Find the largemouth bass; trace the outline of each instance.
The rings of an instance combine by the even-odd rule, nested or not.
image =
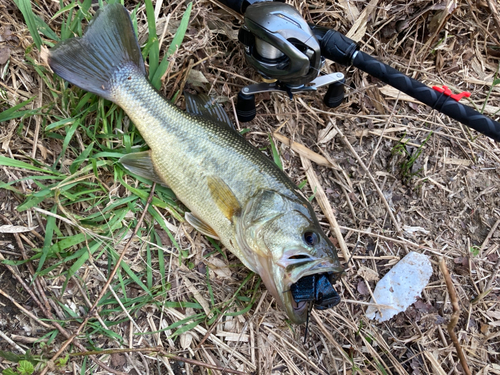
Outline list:
[[[322,293],[320,284],[315,285],[316,275],[325,281],[325,275],[336,275],[342,272],[336,249],[321,229],[310,203],[284,173],[269,159],[249,143],[236,131],[200,105],[200,113],[206,116],[193,115],[182,111],[162,97],[148,82],[140,49],[127,10],[118,3],[102,8],[89,25],[83,37],[66,40],[50,50],[47,60],[53,71],[66,80],[85,90],[92,92],[119,105],[134,123],[150,148],[147,152],[129,154],[119,161],[132,172],[167,185],[191,212],[186,214],[186,220],[199,231],[220,241],[230,251],[237,256],[246,267],[260,275],[267,288],[295,324],[305,322],[309,307]],[[302,295],[295,301],[291,291],[293,284]],[[308,296],[311,282],[314,295]]]

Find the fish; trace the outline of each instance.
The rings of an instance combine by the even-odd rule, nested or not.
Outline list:
[[[134,124],[149,147],[149,151],[126,154],[119,161],[128,171],[169,187],[189,211],[185,215],[186,221],[204,235],[217,239],[249,269],[261,276],[266,287],[292,322],[298,324],[305,322],[314,296],[295,301],[290,287],[302,279],[314,275],[340,275],[343,270],[337,255],[337,250],[322,230],[310,202],[284,172],[264,154],[252,145],[226,121],[217,106],[208,106],[204,96],[187,96],[193,114],[183,111],[161,96],[149,82],[140,48],[128,11],[119,3],[106,6],[98,11],[82,36],[65,40],[49,50],[45,58],[49,66],[58,76],[82,89],[98,95],[120,106]]]

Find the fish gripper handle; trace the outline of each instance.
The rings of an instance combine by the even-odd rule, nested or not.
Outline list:
[[[456,96],[448,95],[441,90],[433,89],[418,81],[379,61],[358,49],[357,43],[337,31],[319,26],[310,25],[313,32],[320,44],[322,56],[342,65],[353,65],[374,77],[446,115],[495,140],[500,142],[500,123],[482,114],[470,107],[459,103]]]
[[[395,69],[377,60],[365,53],[357,51],[352,62],[354,66],[381,80],[385,83],[409,95],[434,109],[439,111],[477,131],[497,141],[500,141],[500,123],[482,114],[470,107],[462,104],[451,97],[418,81],[407,76]]]

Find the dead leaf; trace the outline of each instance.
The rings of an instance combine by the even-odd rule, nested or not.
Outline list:
[[[469,160],[465,159],[447,158],[444,158],[444,163],[446,164],[450,164],[466,166],[469,166],[473,163]]]
[[[111,354],[111,363],[115,368],[118,367],[124,366],[126,363],[126,359],[124,355],[119,353],[115,353]]]
[[[273,135],[276,138],[281,142],[287,145],[294,151],[298,153],[302,156],[314,162],[319,165],[326,166],[338,170],[342,170],[339,166],[335,164],[330,160],[327,159],[323,156],[311,150],[305,146],[297,142],[295,142],[281,134],[277,132],[273,133]]]
[[[447,0],[445,8],[441,11],[436,13],[432,19],[429,26],[430,33],[439,33],[444,26],[447,21],[457,9],[457,0]]]
[[[365,7],[361,14],[349,31],[346,36],[357,42],[361,41],[365,34],[366,34],[368,18],[376,8],[377,4],[378,4],[378,0],[371,0],[369,4]]]
[[[359,271],[358,269],[357,275],[362,277],[367,281],[375,281],[379,280],[379,276],[377,272],[367,267],[361,266],[360,265]]]
[[[189,348],[193,340],[193,336],[188,332],[184,333],[183,332],[180,336],[180,344],[182,348],[182,349],[186,350],[185,349]]]
[[[219,277],[225,279],[231,279],[232,275],[231,271],[225,262],[219,258],[213,256],[207,259],[207,264],[210,269],[211,270]]]
[[[196,300],[202,307],[207,316],[211,318],[213,315],[211,312],[209,304],[187,277],[182,276],[183,281],[187,288],[193,295],[193,296]]]
[[[490,311],[486,312],[486,314],[487,315],[492,318],[496,319],[500,319],[500,311]]]
[[[421,232],[425,234],[429,234],[429,231],[422,227],[418,226],[410,226],[404,225],[403,228],[403,230],[407,233],[411,235],[415,234],[417,232]]]
[[[331,120],[330,121],[325,129],[323,129],[319,130],[318,135],[318,143],[320,144],[324,144],[329,142],[336,136],[338,132],[337,131],[334,127],[335,123],[335,119]]]
[[[12,35],[12,31],[10,30],[10,26],[6,26],[2,28],[0,28],[0,42],[10,41],[11,40],[16,39],[16,37]]]
[[[357,291],[362,295],[367,295],[369,294],[369,290],[364,280],[362,280],[358,282],[357,287]]]
[[[0,65],[4,64],[9,60],[10,56],[10,48],[6,46],[7,47],[0,47]]]
[[[38,227],[37,226],[33,227],[29,227],[12,225],[3,225],[1,226],[0,227],[0,233],[20,233],[29,232],[34,229]]]
[[[209,82],[202,72],[194,69],[191,69],[189,73],[186,81],[194,86],[203,86]]]
[[[414,303],[414,307],[418,310],[427,314],[435,312],[436,310],[431,304],[427,303],[420,299],[416,299],[418,300]]]
[[[360,13],[357,7],[356,6],[356,1],[350,0],[339,0],[338,2],[339,6],[343,8],[344,10],[345,15],[350,22],[354,22],[358,18]]]

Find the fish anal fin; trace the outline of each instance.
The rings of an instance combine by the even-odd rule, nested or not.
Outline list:
[[[129,171],[141,177],[143,177],[167,187],[167,185],[156,172],[154,166],[153,162],[151,158],[151,151],[138,152],[132,153],[125,155],[119,159],[119,162]]]
[[[214,201],[227,219],[232,221],[234,216],[238,216],[241,212],[241,206],[238,200],[230,188],[221,178],[213,176],[208,176],[207,179],[208,186],[212,197]]]
[[[209,237],[219,240],[219,238],[216,232],[210,226],[194,215],[190,212],[186,212],[185,214],[185,218],[187,222],[197,230],[203,234],[204,234]]]

